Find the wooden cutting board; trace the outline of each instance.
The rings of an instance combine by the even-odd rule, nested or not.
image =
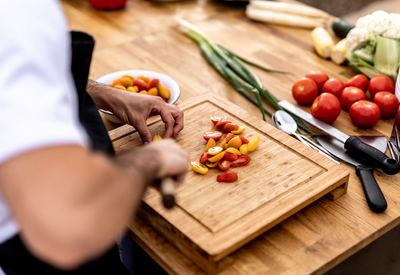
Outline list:
[[[229,169],[238,173],[239,179],[233,183],[220,183],[216,181],[217,174],[223,173],[218,168],[212,169],[204,176],[189,170],[185,182],[177,191],[177,206],[169,211],[162,206],[161,197],[155,189],[149,189],[144,198],[138,216],[149,224],[195,263],[208,273],[215,273],[224,265],[230,262],[225,257],[240,247],[324,195],[329,195],[333,200],[346,193],[349,171],[258,118],[249,114],[244,110],[220,97],[203,95],[191,99],[180,106],[185,116],[185,127],[175,139],[185,149],[189,152],[191,161],[198,161],[205,148],[206,142],[202,137],[204,132],[216,130],[210,120],[210,116],[224,116],[239,125],[246,125],[247,129],[241,134],[250,140],[259,135],[260,141],[256,150],[250,153],[251,161],[247,166]],[[141,139],[133,127],[126,125],[110,132],[114,147],[117,153],[141,145]],[[158,117],[148,121],[152,134],[164,133],[164,124]]]

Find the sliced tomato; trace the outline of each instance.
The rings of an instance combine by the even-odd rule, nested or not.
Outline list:
[[[221,129],[225,124],[230,123],[232,122],[228,120],[221,120],[215,124],[215,127],[219,129]]]
[[[239,127],[237,124],[233,123],[228,123],[226,124],[220,129],[224,132],[229,132],[234,131],[240,128]]]
[[[207,141],[211,138],[215,140],[215,141],[219,140],[222,136],[222,133],[218,131],[209,131],[211,132],[206,132],[203,136],[203,138]]]
[[[227,118],[223,117],[211,117],[211,119],[212,123],[216,124],[218,122],[222,120],[229,120]]]
[[[242,154],[242,156],[241,154],[237,160],[232,162],[231,165],[233,167],[245,166],[246,165],[250,162],[251,159],[250,156]]]
[[[228,171],[228,172],[221,174],[217,176],[217,181],[220,182],[234,182],[238,179],[238,175],[234,172],[232,171]]]
[[[240,137],[241,141],[242,139],[242,144],[248,144],[249,142],[245,137],[241,136]]]
[[[238,159],[238,155],[237,155],[233,153],[225,152],[225,154],[223,158],[221,159],[223,160],[234,161]]]
[[[228,160],[222,160],[218,162],[218,166],[220,170],[224,171],[229,169],[231,165],[231,162]]]
[[[213,157],[213,155],[211,155],[206,152],[207,153],[203,153],[200,158],[199,162],[202,163],[206,162],[209,158]]]
[[[234,134],[230,133],[228,133],[225,138],[226,142],[229,142],[234,136]]]

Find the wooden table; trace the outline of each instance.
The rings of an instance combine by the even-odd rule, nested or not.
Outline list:
[[[292,72],[293,76],[270,74],[255,69],[267,88],[280,99],[294,102],[291,95],[291,84],[311,70],[322,70],[330,76],[346,81],[353,74],[349,68],[336,65],[330,61],[319,58],[314,52],[311,42],[309,30],[267,25],[250,21],[244,16],[244,5],[232,5],[204,0],[173,3],[155,3],[137,0],[128,1],[125,9],[111,12],[93,10],[84,0],[64,0],[62,5],[67,15],[71,29],[91,33],[97,41],[90,76],[94,79],[112,72],[127,69],[144,69],[162,72],[174,78],[181,86],[182,94],[178,103],[196,95],[212,92],[259,116],[259,110],[231,88],[207,63],[201,55],[198,46],[176,28],[176,18],[182,17],[199,27],[214,40],[231,50],[266,67]],[[376,214],[369,210],[360,182],[353,168],[344,164],[351,172],[348,194],[333,202],[324,197],[254,240],[229,256],[233,264],[220,274],[321,274],[327,271],[400,224],[400,188],[396,183],[400,183],[400,175],[388,176],[376,170],[375,175],[388,202],[388,209],[382,214]],[[130,226],[132,238],[138,243],[170,274],[204,274],[199,267],[195,266],[176,249],[140,220],[134,220]],[[390,135],[393,119],[381,120],[373,129],[361,130],[352,124],[347,113],[342,111],[340,118],[332,125],[350,135]]]

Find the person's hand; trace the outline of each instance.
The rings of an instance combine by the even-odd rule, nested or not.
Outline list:
[[[151,150],[155,150],[157,154],[158,169],[155,175],[155,179],[159,180],[163,179],[167,177],[173,177],[175,181],[175,184],[179,186],[183,181],[187,172],[189,165],[189,155],[184,149],[171,139],[167,139],[147,145],[146,147]]]

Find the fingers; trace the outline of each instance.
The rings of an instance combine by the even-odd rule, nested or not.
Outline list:
[[[172,115],[175,120],[175,125],[173,129],[173,135],[171,136],[174,136],[180,132],[183,129],[184,125],[184,115],[182,111],[177,107],[175,105],[167,104],[168,107]]]
[[[165,128],[166,130],[164,136],[164,138],[168,138],[172,137],[174,130],[175,120],[171,113],[165,104],[162,106],[160,111],[160,115],[162,119],[165,124]]]
[[[144,144],[153,142],[152,141],[152,135],[147,125],[145,120],[139,120],[135,125],[136,129],[138,132]]]

